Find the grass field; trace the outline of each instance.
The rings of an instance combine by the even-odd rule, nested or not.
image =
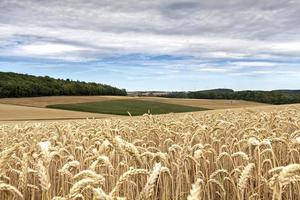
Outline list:
[[[0,161],[1,177],[0,190],[0,199],[14,200],[22,199],[64,200],[69,199],[120,199],[124,198],[141,200],[170,199],[179,200],[184,199],[193,200],[200,199],[233,200],[252,199],[281,200],[285,199],[296,200],[300,199],[300,156],[300,104],[291,106],[269,106],[245,109],[218,110],[188,113],[180,113],[154,116],[150,115],[113,119],[60,121],[35,123],[35,122],[0,125]]]
[[[128,111],[132,116],[141,115],[149,112],[152,114],[159,114],[174,113],[185,112],[202,111],[207,109],[196,107],[173,104],[164,103],[148,101],[144,101],[133,99],[129,99],[125,100],[116,100],[108,101],[92,102],[86,103],[70,104],[66,104],[50,105],[46,107],[53,108],[57,108],[59,109],[70,110],[87,112],[102,113],[106,114],[123,115],[128,115]]]

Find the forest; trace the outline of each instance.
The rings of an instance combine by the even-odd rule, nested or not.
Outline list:
[[[59,96],[63,95],[68,96],[73,96],[77,95],[79,96],[83,95],[87,96],[92,95],[111,95],[126,96],[127,94],[126,90],[113,87],[109,85],[90,82],[75,81],[68,79],[58,79],[52,78],[48,76],[35,76],[31,75],[14,73],[10,72],[0,72],[0,98],[13,97],[24,97],[47,96]]]
[[[163,97],[176,98],[182,98],[205,99],[220,99],[239,100],[243,100],[259,102],[273,104],[281,104],[300,103],[300,90],[283,90],[261,91],[250,90],[240,91],[235,91],[231,89],[215,89],[213,90],[194,91],[186,92],[172,92],[165,95]]]

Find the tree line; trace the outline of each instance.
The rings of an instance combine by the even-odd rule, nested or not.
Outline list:
[[[218,99],[239,100],[243,100],[259,102],[273,104],[283,104],[300,103],[300,90],[284,90],[262,91],[254,91],[250,90],[244,91],[236,91],[229,89],[217,89],[213,90],[208,90],[188,92],[172,92],[165,95],[163,97],[176,98],[182,98],[205,99]]]
[[[47,96],[59,96],[64,95],[68,96],[77,95],[79,96],[84,95],[111,95],[126,96],[127,94],[126,90],[110,86],[110,85],[88,82],[59,79],[52,78],[48,76],[34,76],[25,74],[21,74],[9,72],[0,72],[0,98],[9,97],[24,97]]]

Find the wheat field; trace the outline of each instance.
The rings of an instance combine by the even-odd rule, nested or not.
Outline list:
[[[91,120],[78,120],[63,122],[4,124],[0,126],[0,160],[0,199],[40,199],[45,200],[90,199],[97,200],[130,199],[150,200],[159,199],[165,200],[172,199],[176,200],[221,199],[239,200],[246,199],[284,199],[295,200],[300,198],[300,154],[300,110],[296,107],[285,106],[262,111],[258,109],[204,113],[172,114],[155,116],[149,115],[119,119]]]

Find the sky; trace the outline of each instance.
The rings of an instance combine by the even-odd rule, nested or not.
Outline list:
[[[186,91],[219,88],[231,88],[237,90],[245,90],[300,89],[300,0],[161,0],[27,0],[0,0],[0,71],[6,71],[86,81],[92,82],[105,83],[132,91],[139,90],[149,90]]]

